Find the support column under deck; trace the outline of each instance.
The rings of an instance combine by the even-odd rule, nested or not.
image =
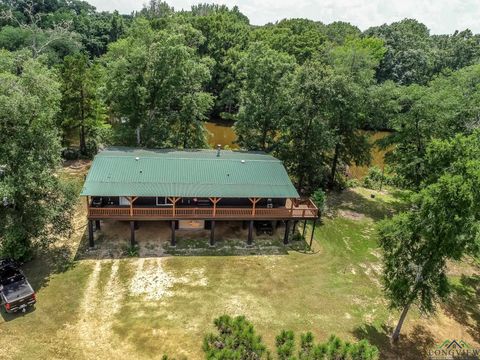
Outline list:
[[[253,241],[253,233],[254,221],[252,220],[249,221],[248,231],[248,235],[247,244],[248,246],[252,245]]]
[[[310,240],[309,247],[311,248],[312,246],[314,234],[316,222],[316,219],[314,219],[313,222],[312,230]]]
[[[135,237],[135,221],[130,221],[130,236],[131,234],[130,240],[132,248],[136,244]]]
[[[171,225],[171,246],[174,247],[176,246],[176,235],[175,230],[176,226],[176,222],[173,220],[170,225]]]
[[[101,230],[101,227],[100,220],[95,220],[95,231],[100,230]]]
[[[93,224],[93,220],[88,220],[88,235],[89,245],[90,247],[94,247],[94,233]]]
[[[304,220],[302,235],[302,236],[305,240],[305,236],[306,230],[307,220]]]
[[[211,222],[211,226],[210,231],[211,229],[210,237],[210,241],[209,245],[213,247],[215,244],[215,220],[212,220]]]
[[[284,245],[287,245],[289,242],[290,223],[290,220],[287,220],[285,226],[285,230],[284,239],[283,241]]]

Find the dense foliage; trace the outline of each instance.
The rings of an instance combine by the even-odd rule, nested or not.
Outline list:
[[[0,55],[0,196],[2,202],[0,209],[0,253],[5,254],[17,259],[30,257],[33,244],[46,245],[59,236],[68,234],[70,227],[70,210],[75,202],[76,195],[72,188],[62,182],[55,176],[55,172],[60,163],[60,152],[61,148],[59,132],[55,125],[55,116],[59,108],[61,95],[60,85],[53,73],[39,61],[1,50]]]
[[[403,309],[402,316],[392,339],[397,340],[405,316],[410,306],[416,304],[422,312],[433,312],[435,308],[435,301],[444,298],[448,293],[448,282],[446,273],[448,260],[459,260],[466,254],[478,256],[480,247],[480,199],[478,191],[480,184],[480,133],[477,129],[471,136],[459,135],[450,140],[434,140],[427,147],[425,152],[424,173],[421,190],[412,197],[412,210],[396,215],[392,219],[384,221],[380,229],[381,245],[385,253],[384,261],[385,265],[384,279],[386,294],[392,307]]]
[[[379,353],[377,347],[370,345],[365,339],[355,343],[345,342],[335,336],[331,336],[326,343],[315,344],[313,334],[309,332],[300,335],[300,342],[297,347],[294,332],[283,330],[276,338],[276,347],[277,359],[282,360],[333,360],[337,359],[354,360],[378,360]],[[206,335],[203,348],[207,359],[272,359],[271,355],[264,344],[260,336],[256,334],[253,325],[242,316],[233,318],[227,315],[223,315],[213,321],[219,333]]]
[[[304,193],[310,193],[320,187],[333,187],[351,164],[369,164],[371,143],[363,130],[383,128],[395,131],[381,144],[389,150],[388,165],[403,186],[417,188],[421,183],[426,145],[434,138],[446,139],[460,132],[469,132],[478,125],[478,63],[480,55],[480,36],[466,30],[447,35],[430,35],[428,28],[415,20],[409,19],[368,29],[363,33],[350,23],[336,22],[327,25],[304,19],[287,19],[260,27],[250,26],[248,18],[235,7],[231,9],[223,5],[198,4],[187,11],[178,11],[160,0],[151,0],[140,12],[128,15],[95,11],[94,7],[81,0],[52,0],[35,2],[28,0],[7,0],[1,3],[0,46],[12,52],[28,49],[32,57],[45,56],[49,65],[61,69],[62,112],[57,115],[65,146],[78,145],[83,156],[90,156],[103,144],[193,148],[207,146],[204,121],[234,122],[239,147],[270,152],[284,160],[297,187]],[[112,127],[113,137],[107,129],[106,120]]]
[[[170,27],[156,32],[146,20],[138,20],[124,38],[113,44],[103,60],[106,68],[105,94],[118,131],[117,144],[138,145],[150,147],[201,148],[207,146],[203,124],[213,103],[213,97],[202,88],[210,78],[211,59],[207,57],[200,57],[197,52],[199,47],[205,40],[201,33],[188,24]]]

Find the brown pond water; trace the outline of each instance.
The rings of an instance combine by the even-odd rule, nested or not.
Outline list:
[[[205,127],[208,131],[208,141],[210,146],[214,147],[219,144],[223,147],[227,146],[232,149],[238,149],[238,146],[234,143],[236,139],[236,135],[231,125],[220,124],[207,122]],[[385,152],[375,147],[372,150],[372,161],[371,166],[376,166],[383,169],[384,163],[384,156]],[[369,167],[353,165],[349,169],[348,171],[351,177],[358,179],[363,178],[368,172]],[[367,131],[370,135],[370,140],[373,142],[382,138],[388,135],[388,132],[382,131],[372,132],[374,131]]]

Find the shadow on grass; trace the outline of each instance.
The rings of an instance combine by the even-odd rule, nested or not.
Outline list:
[[[470,276],[462,275],[458,284],[451,284],[451,293],[447,301],[442,304],[442,307],[446,314],[453,318],[463,326],[476,342],[480,342],[480,275],[472,275]]]
[[[52,249],[44,249],[38,250],[37,254],[33,260],[24,264],[22,267],[30,283],[35,291],[37,291],[43,287],[47,286],[51,275],[58,273],[62,273],[73,268],[76,265],[71,257],[71,249],[66,245],[60,247],[56,247]]]
[[[7,322],[15,320],[23,317],[35,311],[35,307],[29,307],[25,309],[25,312],[9,313],[6,312],[2,306],[2,310],[1,308],[0,313],[4,321]]]
[[[252,244],[248,245],[245,240],[239,239],[228,239],[216,240],[214,247],[209,245],[209,240],[204,238],[192,239],[179,239],[175,247],[170,246],[168,243],[164,243],[163,247],[165,255],[184,256],[236,256],[259,255],[287,255],[289,247],[284,245],[280,240],[268,237],[263,237],[259,238],[255,238]]]
[[[340,193],[334,193],[327,197],[328,203],[329,215],[337,215],[339,211],[350,211],[353,217],[355,214],[368,217],[376,221],[390,217],[394,214],[406,208],[404,200],[396,197],[397,201],[390,202],[386,201],[380,196],[375,196],[375,198],[368,198],[350,189],[347,189]],[[372,191],[372,195],[376,192]]]
[[[52,275],[55,274],[62,273],[74,267],[74,263],[70,256],[70,248],[66,247],[60,247],[44,249],[38,249],[34,259],[22,265],[21,267],[35,292],[37,292],[42,288],[47,286]],[[25,312],[8,313],[2,308],[0,312],[4,321],[11,321],[26,316],[35,310],[35,307],[28,307]]]
[[[391,344],[390,339],[390,335],[392,331],[391,327],[384,326],[380,329],[378,329],[372,325],[364,324],[353,331],[354,336],[358,339],[366,339],[373,345],[377,346],[380,352],[380,359],[394,359],[415,360],[427,358],[428,352],[435,344],[433,334],[424,327],[419,325],[415,326],[411,332],[407,335],[402,335],[398,343],[394,345]]]

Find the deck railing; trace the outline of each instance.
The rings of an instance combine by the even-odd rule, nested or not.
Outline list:
[[[135,219],[149,219],[153,220],[172,219],[236,219],[240,220],[249,219],[286,219],[290,218],[295,219],[313,219],[318,218],[318,210],[314,204],[309,200],[304,200],[301,204],[292,207],[268,208],[215,207],[168,207],[88,207],[88,215],[90,218]]]

